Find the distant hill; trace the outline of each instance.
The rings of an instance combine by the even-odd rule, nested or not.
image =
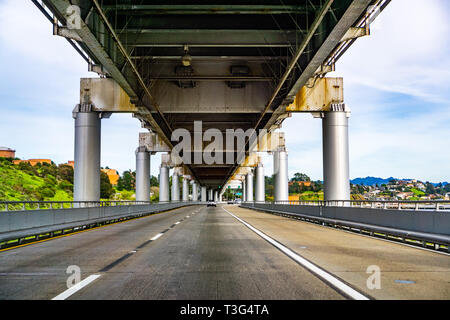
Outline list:
[[[406,178],[400,179],[391,177],[384,179],[385,178],[373,177],[367,177],[365,178],[356,178],[352,180],[350,180],[351,183],[356,185],[375,186],[377,183],[380,187],[380,185],[385,184],[392,180],[412,180]],[[448,184],[448,182],[442,182],[443,187],[444,186]],[[439,185],[439,183],[431,183],[435,186]]]
[[[446,182],[442,182],[442,185],[445,186],[450,183]],[[439,185],[439,183],[430,183],[433,184],[435,187]]]
[[[387,184],[389,181],[394,180],[399,180],[397,179],[392,177],[384,179],[383,178],[375,177],[368,177],[364,178],[356,178],[350,181],[353,185],[354,184],[369,186],[375,186],[377,183],[378,185]]]

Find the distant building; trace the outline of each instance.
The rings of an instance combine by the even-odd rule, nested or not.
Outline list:
[[[289,186],[296,184],[299,186],[304,186],[308,187],[311,186],[311,181],[290,181],[289,184]]]
[[[21,163],[28,163],[34,166],[39,163],[44,164],[42,163],[52,164],[52,160],[50,159],[31,159],[27,160],[13,160],[13,164],[16,165],[20,164]]]
[[[101,169],[101,171],[107,174],[110,182],[112,185],[116,185],[118,184],[119,176],[120,178],[118,171],[114,169]]]
[[[15,153],[17,151],[10,148],[6,147],[1,147],[0,145],[0,157],[11,158],[15,158]]]
[[[66,164],[65,162],[65,165],[68,165],[72,167],[73,169],[74,167],[74,161],[69,160]]]
[[[414,195],[414,193],[412,192],[399,192],[401,193],[397,193],[396,196],[398,198],[404,200],[408,199],[409,197],[413,197]]]

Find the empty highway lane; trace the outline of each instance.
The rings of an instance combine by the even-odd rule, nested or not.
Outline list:
[[[376,251],[392,244],[381,241],[241,208],[234,206],[215,207],[189,206],[155,215],[115,224],[31,245],[0,252],[0,299],[250,299],[321,299],[378,298],[402,298],[397,287],[390,295],[369,290],[360,284],[370,276],[365,273],[366,263],[382,263],[389,253],[372,260],[368,258],[370,250],[363,252],[360,244],[369,241],[379,244],[371,249]],[[448,294],[449,257],[399,245],[394,246],[400,247],[401,259],[392,266],[403,263],[409,268],[404,250],[411,250],[411,254],[428,255],[435,267],[430,274],[434,282],[438,275],[448,281],[438,288],[441,297]],[[405,298],[417,298],[412,293],[416,287],[404,285]],[[81,282],[68,289],[67,282],[71,282],[77,274],[74,270],[79,270]],[[352,244],[351,236],[356,238],[354,256],[351,260],[348,246]],[[336,246],[323,247],[328,241],[335,241]],[[388,290],[392,286],[382,282]],[[342,254],[342,259],[337,259],[337,254]],[[340,242],[332,237],[341,238]],[[365,261],[360,266],[358,261]]]

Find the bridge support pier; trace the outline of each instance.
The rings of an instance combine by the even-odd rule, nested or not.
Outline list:
[[[150,153],[143,147],[138,147],[136,151],[136,201],[149,201],[150,193]]]
[[[323,167],[324,189],[324,200],[328,201],[337,200],[350,200],[349,164],[348,129],[348,120],[349,114],[343,111],[324,112],[322,121],[323,137]]]
[[[255,170],[256,176],[255,199],[256,202],[264,202],[265,200],[265,185],[264,168],[262,164],[263,163],[259,163],[256,168]]]
[[[246,201],[251,202],[253,202],[253,174],[251,171],[246,174],[246,189],[247,187],[246,194]]]
[[[247,200],[247,192],[246,188],[247,190],[246,183],[246,178],[244,175],[244,179],[242,181],[242,202],[246,202]]]
[[[179,179],[179,175],[175,167],[172,177],[172,181],[171,200],[172,202],[176,202],[180,201],[180,192]]]
[[[198,194],[197,183],[196,181],[192,181],[192,201],[198,201]]]
[[[213,189],[211,188],[209,189],[208,190],[208,201],[213,201]]]
[[[207,190],[205,186],[201,186],[201,200],[202,202],[206,202],[207,200]]]
[[[274,202],[281,201],[289,201],[288,184],[288,155],[286,149],[279,149],[273,153],[274,165]]]
[[[168,202],[169,200],[169,168],[166,163],[162,162],[161,164],[160,171],[159,184],[160,182],[159,198],[159,202]]]
[[[217,203],[219,200],[218,192],[216,189],[214,192],[214,201]]]
[[[74,172],[74,201],[100,201],[100,168],[101,146],[101,114],[97,112],[91,112],[74,112],[75,124]]]
[[[189,183],[188,178],[185,176],[183,176],[182,191],[182,201],[187,202],[189,199]]]

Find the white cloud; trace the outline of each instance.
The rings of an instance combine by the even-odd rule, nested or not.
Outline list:
[[[450,28],[447,18],[448,11],[442,0],[423,1],[419,0],[397,0],[391,2],[373,23],[371,35],[360,39],[350,48],[337,64],[336,76],[345,76],[347,91],[349,86],[363,84],[383,91],[396,92],[418,97],[433,102],[449,102],[449,97],[442,94],[449,89],[450,73],[450,57],[448,53],[450,42],[448,35]]]
[[[71,112],[79,100],[79,79],[83,77],[94,77],[95,74],[87,72],[87,64],[63,38],[52,35],[52,26],[31,1],[8,0],[0,2],[0,40],[2,61],[10,62],[2,66],[0,84],[4,90],[0,94],[2,101],[0,108],[0,145],[9,146],[17,150],[17,156],[23,158],[50,158],[59,164],[73,159],[74,125]],[[138,132],[142,131],[139,121],[128,115],[117,114],[108,119],[102,120],[102,165],[124,171],[135,167],[135,152],[138,142]],[[152,173],[157,166],[152,165]]]
[[[450,24],[446,18],[449,13],[448,6],[445,1],[397,0],[391,2],[372,25],[372,35],[357,40],[336,65],[336,72],[328,75],[344,77],[345,100],[352,110],[352,115],[349,121],[350,169],[351,178],[371,175],[385,177],[415,177],[420,179],[433,181],[450,180],[450,77],[450,39],[448,35]],[[282,130],[286,132],[289,155],[289,175],[298,172],[305,172],[314,179],[322,179],[322,144],[321,121],[306,115],[295,115],[291,118],[284,121]]]

